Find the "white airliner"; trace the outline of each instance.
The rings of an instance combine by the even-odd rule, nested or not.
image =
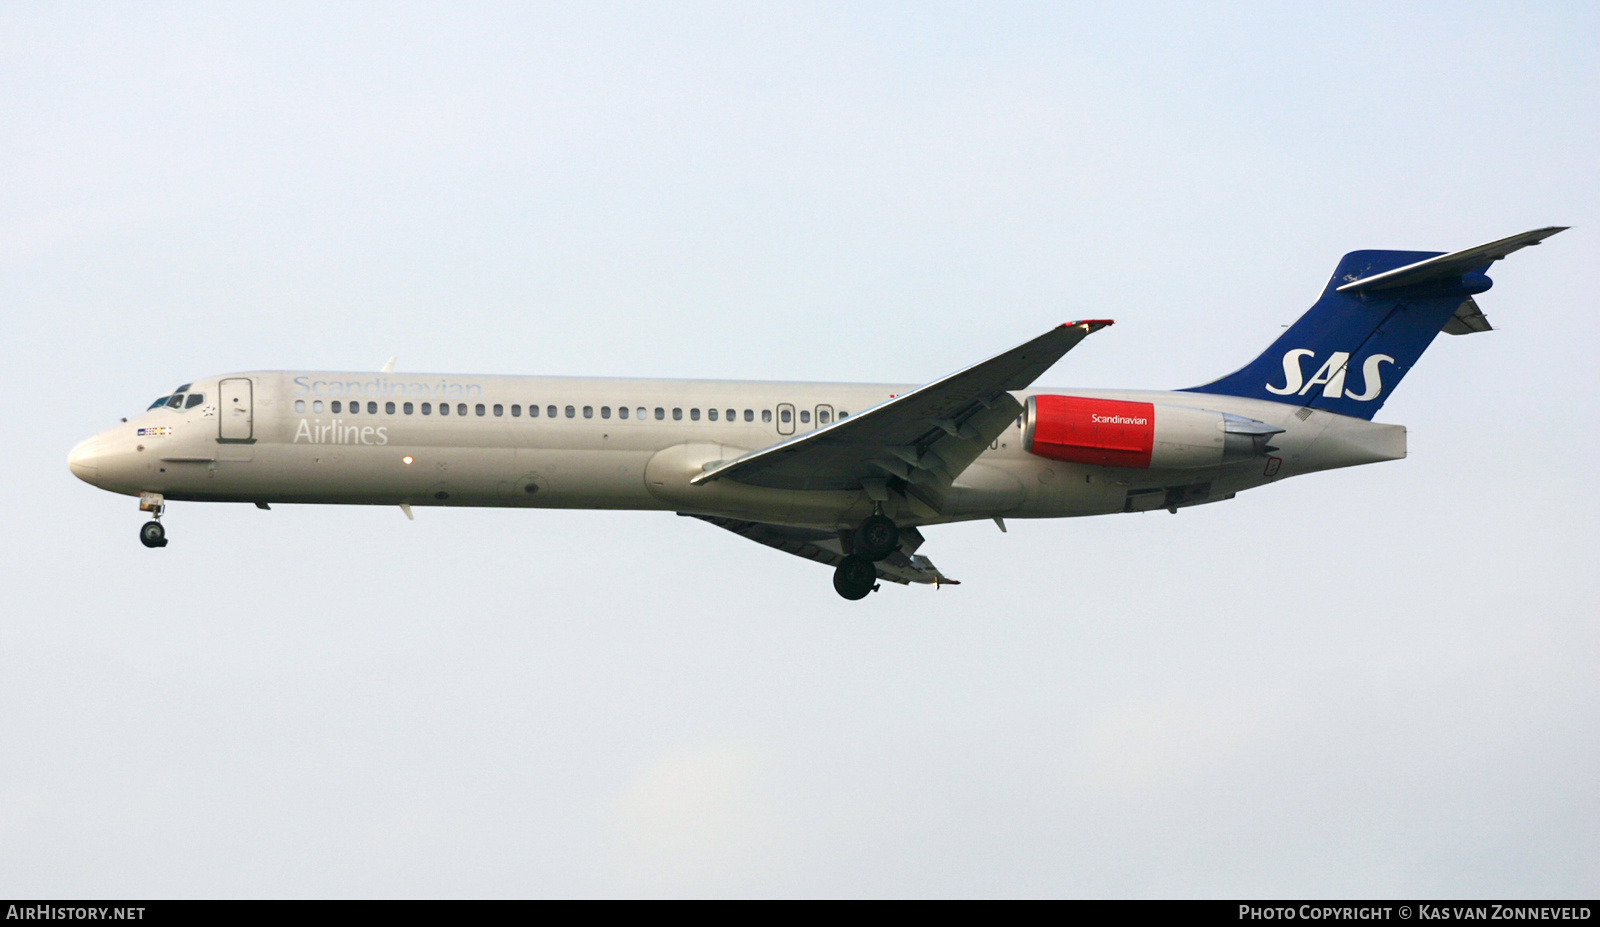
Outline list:
[[[885,580],[897,583],[955,584],[921,553],[924,526],[978,519],[1038,518],[1168,510],[1231,499],[1238,492],[1301,474],[1405,457],[1406,428],[1370,420],[1435,336],[1490,330],[1473,297],[1492,285],[1485,272],[1493,262],[1564,229],[1551,226],[1455,253],[1360,251],[1345,255],[1317,303],[1247,367],[1209,384],[1178,391],[1032,389],[1035,379],[1108,319],[1070,322],[971,367],[921,386],[822,383],[400,374],[279,371],[228,374],[183,384],[139,415],[87,439],[70,452],[71,472],[97,487],[139,497],[141,510],[154,513],[139,534],[147,548],[167,545],[161,518],[169,501],[354,504],[412,506],[478,506],[657,510],[689,515],[763,544],[834,567],[834,588],[847,599],[862,599]]]

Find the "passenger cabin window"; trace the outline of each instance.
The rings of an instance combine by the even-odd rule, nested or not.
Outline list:
[[[493,412],[496,417],[503,417],[504,413],[504,409],[503,405],[498,403],[493,406]]]
[[[754,419],[753,410],[749,409],[745,409],[743,417],[745,422],[753,422]]]
[[[783,409],[780,413],[780,422],[783,424],[789,424],[792,419],[792,412],[788,409]]]
[[[404,415],[412,415],[414,411],[414,405],[410,402],[405,402],[402,407]]]
[[[475,412],[477,416],[482,417],[486,415],[486,409],[485,404],[479,403],[475,405]]]
[[[521,417],[521,404],[512,404],[510,408],[512,417]]]
[[[709,421],[717,421],[719,413],[717,409],[712,408],[707,410],[707,417]]]
[[[830,423],[831,417],[829,412],[825,410],[818,411],[818,423],[821,425],[825,425]]]
[[[468,406],[464,403],[459,403],[456,408],[457,414],[461,416],[466,416],[468,413]]]
[[[647,415],[647,411],[645,407],[638,407],[636,410],[636,418],[640,420],[646,419]]]
[[[548,405],[546,408],[547,416],[551,418],[556,418],[558,413],[556,405]]]
[[[693,421],[700,421],[700,411],[697,407],[690,410],[690,419]]]
[[[811,420],[811,414],[809,410],[803,410],[799,412],[801,424],[809,424]]]
[[[385,414],[392,415],[396,413],[396,404],[391,401],[385,403]]]
[[[736,421],[736,410],[732,409],[726,409],[726,420],[730,422]]]
[[[570,419],[575,418],[575,406],[569,405],[564,408],[566,418]]]
[[[296,413],[304,413],[306,410],[306,402],[303,400],[296,400],[294,406]]]
[[[657,421],[664,420],[665,416],[665,410],[661,407],[656,407],[654,411],[654,416]]]
[[[672,416],[674,421],[681,421],[683,417],[683,410],[680,408],[674,408],[672,411]]]
[[[610,406],[602,406],[600,411],[602,419],[610,419],[612,410]]]
[[[367,412],[370,414],[376,414],[378,410],[376,401],[368,401],[367,406]],[[389,403],[389,412],[393,413],[393,403]]]
[[[342,405],[341,401],[335,400],[330,403],[330,412],[337,414],[342,411]]]
[[[629,417],[629,407],[618,407],[618,417],[623,420],[627,420]]]
[[[765,423],[772,423],[772,411],[769,409],[763,409],[761,415],[762,421]]]
[[[593,406],[583,406],[583,417],[586,419],[592,419],[594,413]]]
[[[320,400],[315,400],[313,403],[313,412],[319,414],[324,411],[324,403]]]

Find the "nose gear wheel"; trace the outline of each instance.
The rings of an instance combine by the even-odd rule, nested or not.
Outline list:
[[[144,524],[140,530],[140,542],[148,548],[161,548],[167,545],[164,528],[160,522],[152,520]]]

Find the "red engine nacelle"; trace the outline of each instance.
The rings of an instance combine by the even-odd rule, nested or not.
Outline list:
[[[1120,467],[1148,468],[1151,462],[1155,430],[1154,404],[1053,395],[1038,395],[1028,399],[1024,448],[1035,455],[1068,462]]]
[[[1283,430],[1252,419],[1208,410],[1140,402],[1053,395],[1035,395],[1027,400],[1023,445],[1026,450],[1041,457],[1073,463],[1126,468],[1186,469],[1219,465],[1227,461],[1257,456],[1267,450],[1267,439]]]

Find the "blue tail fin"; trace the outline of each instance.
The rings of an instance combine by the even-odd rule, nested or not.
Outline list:
[[[1533,231],[1455,253],[1388,251],[1359,251],[1345,254],[1319,300],[1265,352],[1240,371],[1187,391],[1247,397],[1311,407],[1370,420],[1439,332],[1456,318],[1452,333],[1488,330],[1471,297],[1493,285],[1484,273],[1494,261],[1564,229],[1555,227]]]

